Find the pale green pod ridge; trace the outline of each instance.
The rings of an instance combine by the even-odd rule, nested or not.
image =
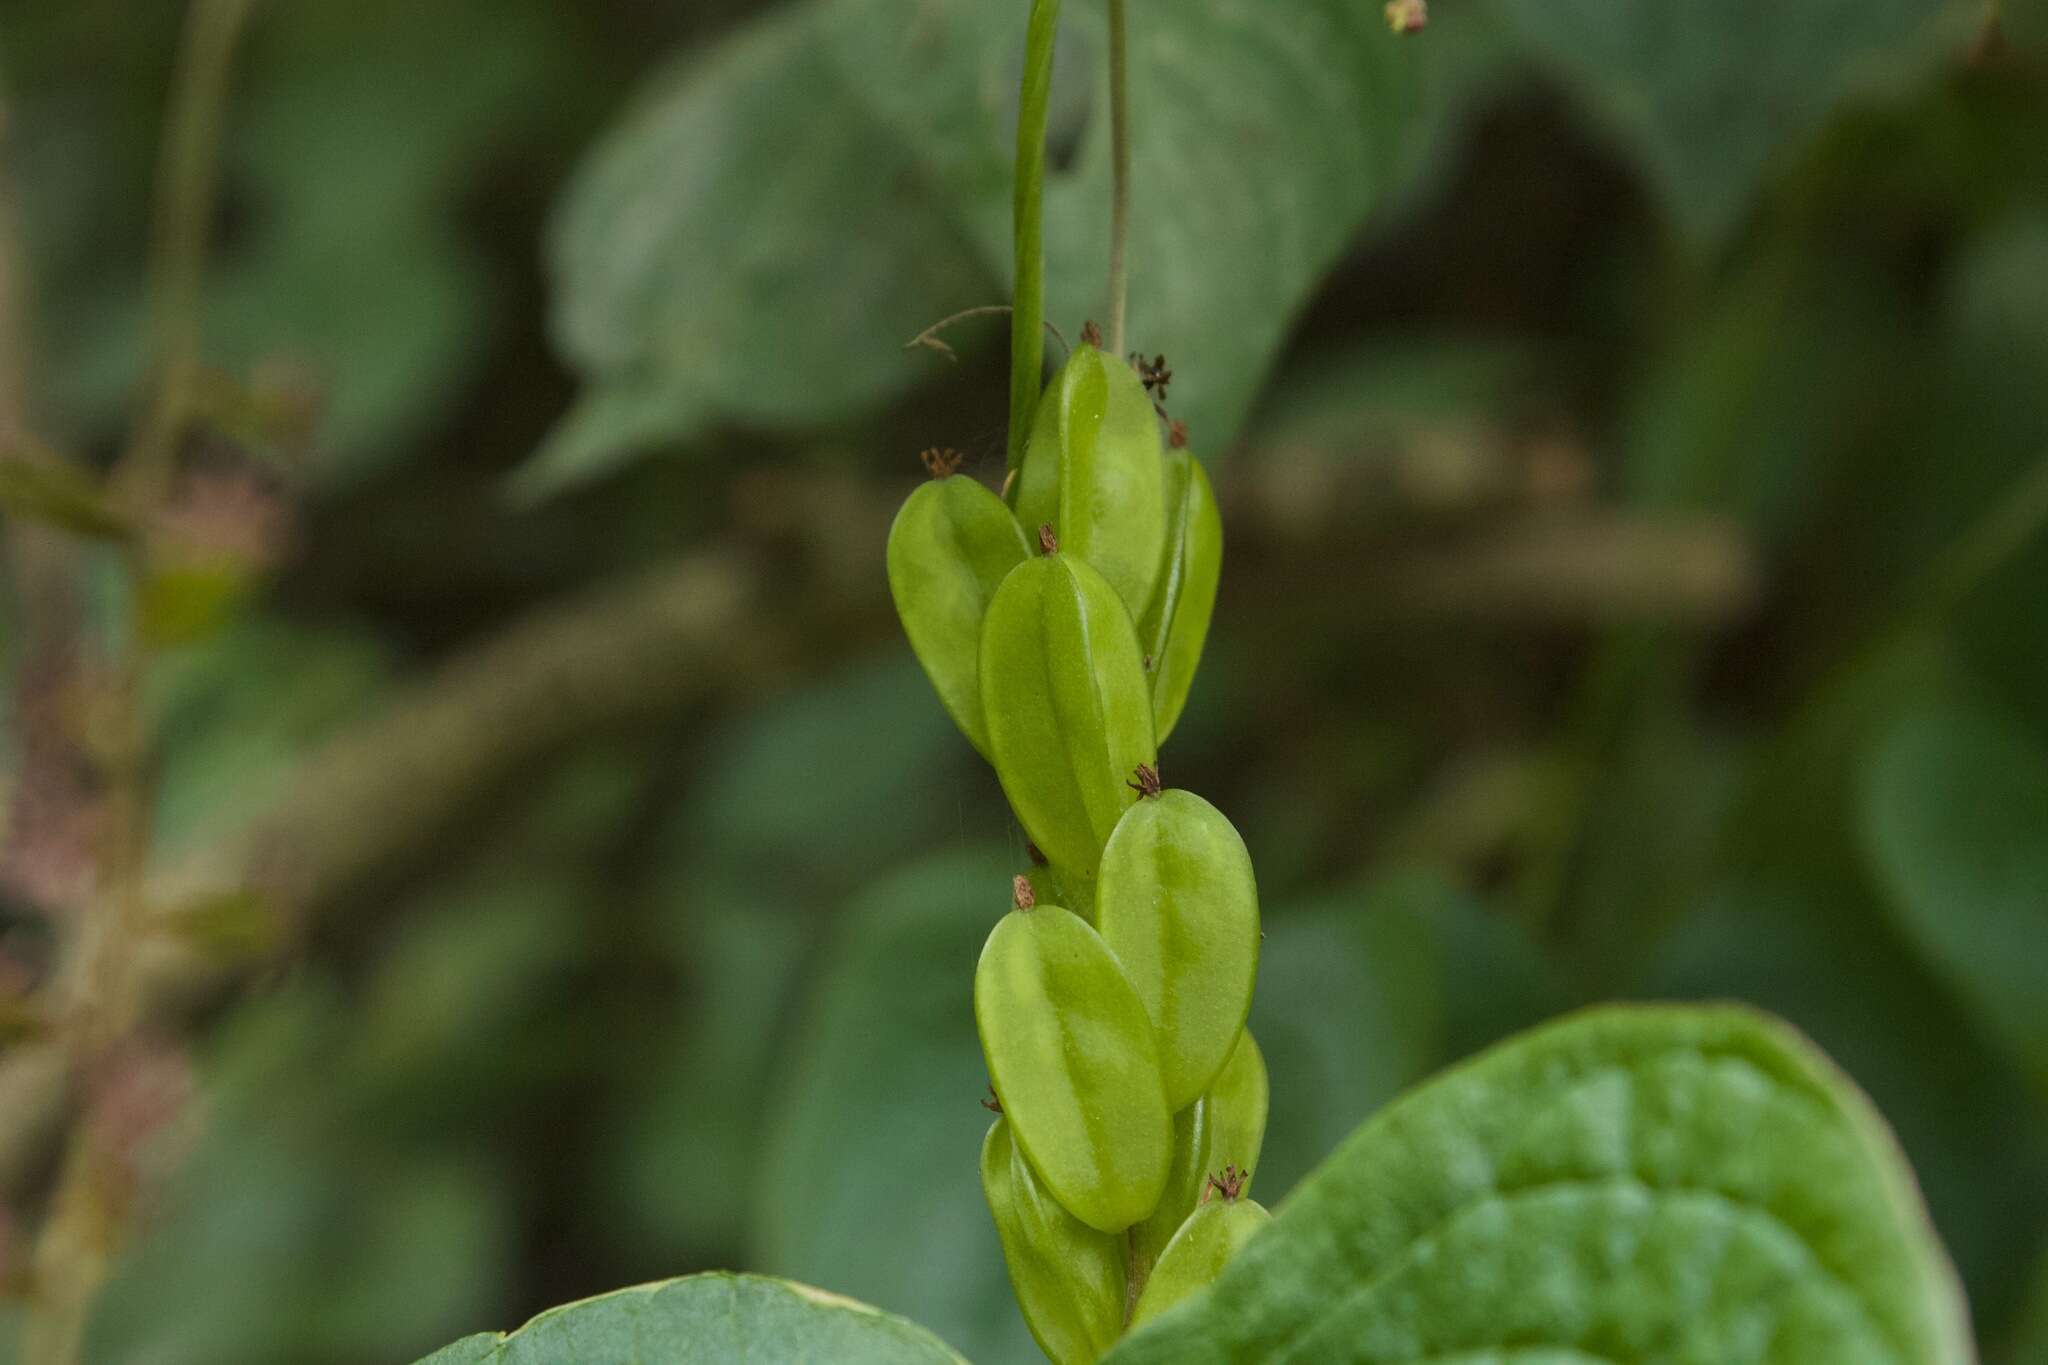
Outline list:
[[[1097,878],[1096,924],[1135,988],[1157,1030],[1168,1102],[1177,1110],[1193,1102],[1218,1076],[1236,1045],[1250,1007],[1259,953],[1259,911],[1251,859],[1237,831],[1215,807],[1189,791],[1169,790],[1139,801],[1124,815],[1105,846]]]
[[[977,965],[974,990],[976,1020],[992,1083],[1014,1138],[1033,1169],[1063,1207],[1093,1229],[1114,1234],[1148,1217],[1159,1201],[1171,1160],[1172,1122],[1161,1081],[1157,1048],[1144,1007],[1096,930],[1064,908],[1044,904],[1008,913],[991,933]]]
[[[1242,1174],[1245,1191],[1249,1191],[1259,1164],[1267,1122],[1269,1103],[1269,1078],[1263,1054],[1248,1028],[1242,1032],[1225,1066],[1207,1093],[1213,1114],[1207,1170],[1211,1173],[1232,1165]]]
[[[1138,632],[1150,679],[1157,739],[1162,745],[1182,714],[1207,637],[1220,581],[1223,550],[1222,520],[1210,481],[1201,464],[1185,449],[1168,449],[1165,461],[1166,542],[1153,594],[1138,620]]]
[[[1208,1178],[1213,1106],[1207,1094],[1175,1114],[1170,1168],[1159,1202],[1150,1216],[1129,1230],[1130,1273],[1141,1285],[1173,1236],[1198,1203]]]
[[[1059,552],[1034,558],[1013,569],[998,588],[983,625],[980,658],[982,700],[992,762],[1010,804],[1032,840],[1054,864],[1069,870],[1094,868],[1106,839],[1137,796],[1130,783],[1137,766],[1155,762],[1151,708],[1131,620],[1112,587],[1087,564]]]
[[[1214,1196],[1192,1213],[1163,1251],[1133,1311],[1130,1327],[1134,1329],[1213,1283],[1242,1246],[1272,1220],[1269,1211],[1249,1198],[1226,1199]]]
[[[1246,1191],[1260,1157],[1269,1104],[1268,1078],[1263,1056],[1249,1031],[1245,1030],[1209,1091],[1175,1115],[1172,1160],[1162,1198],[1151,1216],[1130,1230],[1131,1272],[1141,1283],[1183,1222],[1199,1205],[1210,1174],[1230,1166],[1242,1173]]]
[[[1042,398],[1015,492],[1018,518],[1028,529],[1050,523],[1064,551],[1086,560],[1111,583],[1134,616],[1152,599],[1168,532],[1160,424],[1142,382],[1129,365],[1106,356],[1091,345],[1077,346]]]
[[[910,644],[948,713],[980,754],[989,754],[979,681],[981,628],[991,599],[1007,574],[1030,556],[1024,532],[1002,500],[975,479],[956,475],[923,484],[907,499],[891,527],[886,558],[891,593]]]
[[[1049,1194],[1012,1140],[1006,1118],[999,1118],[985,1137],[981,1162],[982,1185],[997,1229],[1013,1291],[1031,1334],[1054,1365],[1090,1365],[1106,1352],[1122,1332],[1126,1307],[1126,1254],[1120,1239],[1082,1224]]]

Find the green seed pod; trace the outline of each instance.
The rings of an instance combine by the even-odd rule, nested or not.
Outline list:
[[[1000,1118],[989,1130],[982,1149],[981,1168],[983,1185],[1002,1246],[1011,1285],[1033,1337],[1054,1365],[1092,1365],[1121,1335],[1126,1307],[1126,1259],[1121,1241],[1114,1235],[1091,1229],[1067,1212],[1046,1190],[1011,1138],[1006,1118]]]
[[[1237,1251],[1271,1220],[1270,1212],[1250,1198],[1213,1196],[1192,1213],[1163,1251],[1132,1313],[1131,1328],[1136,1328],[1214,1282]]]
[[[1161,1083],[1157,1047],[1145,1009],[1101,938],[1082,919],[1055,905],[1013,910],[992,931],[977,965],[974,989],[975,1015],[992,1082],[1016,1143],[1055,1198],[1082,1222],[1102,1232],[1118,1233],[1149,1215],[1159,1201],[1171,1159],[1172,1123]],[[1029,906],[1029,894],[1019,894],[1019,907]]]
[[[1130,1230],[1132,1273],[1142,1282],[1177,1230],[1199,1204],[1210,1173],[1230,1166],[1241,1172],[1245,1190],[1260,1156],[1268,1109],[1268,1082],[1264,1060],[1249,1030],[1245,1030],[1210,1091],[1175,1116],[1172,1160],[1162,1198],[1151,1216]]]
[[[1221,516],[1205,469],[1185,448],[1169,448],[1164,466],[1167,531],[1161,566],[1152,596],[1138,619],[1139,644],[1149,662],[1157,741],[1163,744],[1180,717],[1200,661],[1216,598],[1222,565],[1223,535]]]
[[[1114,586],[1134,617],[1152,597],[1166,540],[1166,507],[1160,427],[1150,398],[1131,366],[1103,355],[1096,347],[1084,344],[1076,348],[1049,387],[1034,422],[1015,496],[1019,519],[1028,527],[1051,523],[1063,549],[1088,561]]]
[[[890,531],[886,559],[892,597],[915,653],[956,725],[985,758],[989,752],[979,681],[980,639],[986,610],[1004,576],[1030,556],[1024,533],[1003,501],[978,482],[961,474],[919,486],[900,510]]]
[[[1242,1032],[1228,1062],[1207,1093],[1212,1109],[1208,1170],[1212,1172],[1232,1165],[1241,1175],[1244,1189],[1248,1192],[1259,1163],[1268,1114],[1269,1094],[1268,1072],[1261,1050],[1248,1029]]]
[[[1206,1095],[1175,1115],[1169,1171],[1161,1197],[1151,1216],[1129,1230],[1131,1275],[1142,1283],[1176,1231],[1195,1208],[1206,1185],[1214,1106]]]
[[[1085,563],[1062,552],[1033,558],[1010,572],[995,594],[983,626],[980,654],[981,689],[991,757],[1008,800],[1036,846],[1056,865],[1069,870],[1093,869],[1108,835],[1137,795],[1127,783],[1137,766],[1155,761],[1151,707],[1130,617],[1108,582]]]
[[[1105,846],[1097,878],[1096,924],[1142,1000],[1158,1032],[1168,1103],[1177,1110],[1193,1102],[1215,1079],[1234,1049],[1250,1007],[1259,951],[1259,911],[1251,861],[1240,836],[1222,814],[1194,793],[1171,789],[1141,800],[1123,816]]]

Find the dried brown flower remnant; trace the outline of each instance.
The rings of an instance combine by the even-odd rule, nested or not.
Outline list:
[[[959,471],[963,460],[962,453],[955,449],[933,447],[921,452],[920,458],[925,468],[933,479],[944,479]]]
[[[1159,771],[1154,765],[1141,763],[1136,768],[1133,780],[1127,781],[1126,785],[1138,792],[1141,798],[1156,797],[1161,794],[1163,787]]]
[[[1173,372],[1163,354],[1156,355],[1154,359],[1148,362],[1141,353],[1134,352],[1130,358],[1145,390],[1155,395],[1162,402],[1168,397],[1168,389],[1173,378]]]
[[[1042,553],[1048,555],[1058,552],[1058,542],[1051,523],[1043,523],[1038,530],[1038,541]]]
[[[1219,1195],[1228,1203],[1241,1197],[1252,1173],[1247,1169],[1241,1170],[1233,1164],[1227,1164],[1221,1171],[1209,1177],[1200,1202],[1207,1203],[1212,1193]]]
[[[1035,891],[1028,877],[1017,874],[1013,879],[1013,900],[1017,910],[1029,910],[1035,907],[1036,903]]]
[[[1388,0],[1384,11],[1390,27],[1396,34],[1410,34],[1422,30],[1428,22],[1427,0]]]
[[[1099,349],[1103,343],[1103,337],[1099,324],[1092,320],[1088,320],[1084,324],[1080,336],[1082,343]]]

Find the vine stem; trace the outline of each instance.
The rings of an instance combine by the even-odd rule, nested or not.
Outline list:
[[[203,317],[202,287],[218,193],[221,142],[234,51],[254,0],[195,0],[188,14],[177,62],[172,98],[157,170],[150,249],[148,340],[152,364],[151,399],[123,459],[119,477],[137,507],[150,507],[167,486],[199,367]]]
[[[148,348],[151,360],[149,400],[111,477],[115,496],[139,522],[169,493],[201,363],[204,275],[218,190],[221,140],[234,54],[254,0],[194,0],[185,17],[157,173],[149,261]],[[134,1026],[137,1003],[124,985],[147,919],[144,872],[151,832],[150,734],[143,693],[150,651],[135,620],[111,684],[106,748],[107,810],[96,896],[81,917],[55,984],[62,997],[59,1023],[76,1069],[86,1073]],[[33,1257],[34,1294],[22,1341],[25,1365],[77,1365],[89,1310],[118,1248],[127,1211],[124,1173],[88,1120],[75,1124]],[[131,542],[125,555],[132,602],[140,602],[147,569],[142,545]]]
[[[1014,305],[1012,314],[1010,408],[1008,467],[1020,468],[1042,388],[1044,297],[1043,202],[1050,89],[1061,0],[1034,0],[1030,16],[1020,94],[1014,192]]]
[[[1128,263],[1131,161],[1129,120],[1126,0],[1107,0],[1112,159],[1111,230],[1108,295],[1110,354],[1118,356],[1125,354],[1127,305],[1129,292]]]

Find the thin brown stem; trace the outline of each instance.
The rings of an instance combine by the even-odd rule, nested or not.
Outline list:
[[[905,343],[903,349],[908,350],[922,347],[936,351],[947,358],[957,360],[957,352],[938,335],[958,323],[982,317],[1012,314],[1014,310],[1013,305],[995,304],[966,309],[935,322]],[[1066,350],[1072,349],[1060,329],[1049,318],[1043,324],[1046,331]]]

